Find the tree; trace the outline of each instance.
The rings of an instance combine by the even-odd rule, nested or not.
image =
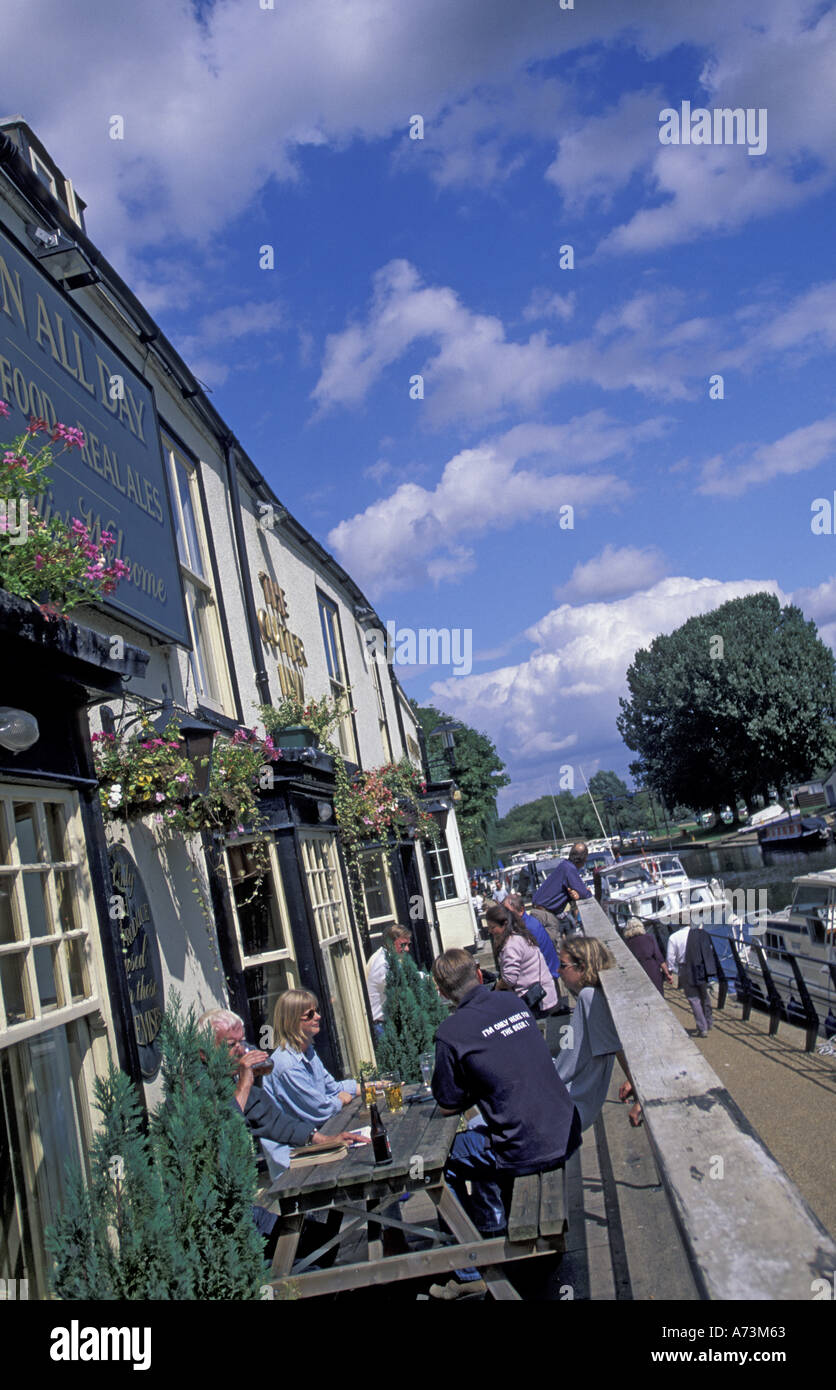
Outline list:
[[[711,613],[692,618],[669,636],[656,637],[648,649],[637,652],[626,676],[631,699],[622,699],[617,726],[628,747],[640,754],[630,771],[669,805],[678,802],[719,812],[726,803],[737,813],[737,802],[766,792],[768,785],[807,780],[815,768],[836,756],[836,671],[833,654],[796,606],[781,607],[775,596],[760,593],[728,602]]]
[[[422,708],[412,701],[412,706],[422,726],[427,742],[429,773],[434,780],[448,780],[452,775],[462,793],[462,801],[456,812],[466,863],[488,867],[493,859],[497,830],[496,798],[498,791],[511,782],[494,744],[486,735],[466,726],[454,732],[453,774],[444,758],[437,740],[429,740],[430,733],[443,719],[450,718],[431,706]]]
[[[434,1052],[436,1029],[449,1010],[441,1001],[431,979],[423,977],[408,953],[400,956],[388,951],[384,1030],[376,1049],[376,1059],[380,1071],[398,1071],[405,1082],[421,1081],[420,1058],[422,1053]]]
[[[227,1049],[215,1046],[211,1033],[200,1036],[192,1011],[183,1019],[176,999],[161,1029],[163,1097],[146,1131],[142,1107],[131,1079],[112,1067],[107,1080],[96,1079],[96,1098],[103,1124],[91,1147],[89,1184],[78,1169],[69,1174],[68,1193],[61,1215],[47,1234],[47,1246],[54,1259],[53,1287],[61,1299],[156,1300],[257,1299],[263,1279],[263,1242],[254,1224],[251,1210],[257,1182],[254,1152],[244,1120],[233,1104],[234,1089]]]

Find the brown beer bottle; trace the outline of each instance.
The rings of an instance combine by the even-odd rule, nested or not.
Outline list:
[[[377,1104],[373,1103],[370,1108],[371,1130],[371,1141],[375,1164],[380,1165],[392,1162],[391,1149],[386,1129],[381,1120]]]

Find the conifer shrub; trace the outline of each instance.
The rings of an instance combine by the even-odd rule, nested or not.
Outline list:
[[[183,1018],[176,996],[161,1028],[163,1097],[146,1128],[143,1108],[131,1079],[115,1068],[94,1084],[102,1125],[91,1146],[89,1182],[78,1168],[69,1172],[67,1196],[60,1217],[45,1239],[54,1261],[53,1288],[60,1299],[167,1300],[258,1299],[264,1278],[263,1242],[252,1219],[252,1204],[257,1184],[256,1161],[245,1122],[233,1102],[234,1086],[228,1051],[216,1045],[210,1029],[201,1035],[192,1009]]]
[[[422,1053],[434,1051],[436,1029],[449,1011],[440,998],[430,977],[423,975],[409,955],[387,952],[387,980],[385,1000],[383,1033],[376,1049],[377,1064],[381,1071],[398,1071],[405,1082],[421,1082],[420,1059]]]

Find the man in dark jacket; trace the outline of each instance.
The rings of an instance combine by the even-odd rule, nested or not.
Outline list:
[[[667,954],[667,969],[678,974],[680,986],[683,990],[693,1012],[698,1036],[705,1037],[712,1026],[713,1016],[708,986],[710,977],[719,976],[719,967],[710,935],[700,928],[687,926],[671,934],[668,941]]]
[[[568,859],[561,860],[534,894],[532,902],[534,909],[544,909],[559,918],[572,904],[580,899],[588,899],[592,896],[580,876],[580,871],[585,865],[588,853],[585,842],[577,842],[571,848]]]
[[[449,1186],[483,1235],[495,1235],[506,1227],[506,1205],[515,1177],[558,1168],[580,1144],[580,1123],[568,1091],[556,1073],[551,1057],[530,1010],[512,994],[490,992],[484,987],[479,967],[467,952],[452,948],[436,959],[431,973],[441,994],[458,1007],[438,1026],[432,1092],[443,1113],[456,1114],[478,1106],[480,1121],[456,1137],[444,1175]]]

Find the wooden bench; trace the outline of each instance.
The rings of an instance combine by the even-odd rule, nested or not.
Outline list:
[[[508,1240],[513,1243],[542,1239],[551,1241],[556,1251],[563,1251],[563,1238],[568,1228],[566,1194],[566,1172],[564,1168],[515,1179],[511,1208],[508,1221]]]

